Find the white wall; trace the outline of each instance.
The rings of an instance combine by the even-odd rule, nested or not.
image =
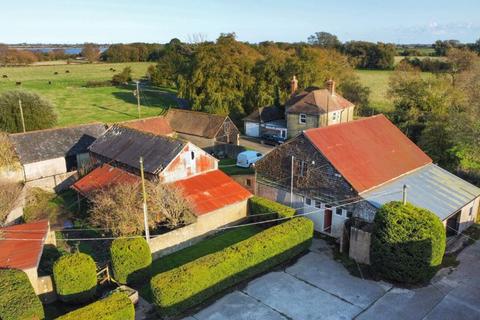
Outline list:
[[[65,173],[67,172],[65,158],[61,157],[62,158],[56,158],[28,164],[23,165],[24,168],[25,178],[26,181],[30,181]]]
[[[244,122],[245,128],[245,134],[248,136],[255,137],[259,137],[260,135],[260,127],[258,123],[255,123],[246,121]]]

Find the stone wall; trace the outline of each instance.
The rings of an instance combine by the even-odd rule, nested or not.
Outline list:
[[[247,205],[248,201],[244,201],[228,206],[198,217],[196,222],[194,223],[153,238],[148,242],[154,259],[161,257],[189,246],[201,240],[207,236],[215,232],[216,229],[227,225],[235,224],[243,220],[247,215]]]
[[[370,264],[370,253],[371,233],[363,230],[352,227],[350,231],[350,237],[349,256],[353,259],[359,263]]]
[[[286,117],[287,123],[287,137],[292,138],[298,135],[304,130],[311,128],[318,128],[320,125],[320,117],[317,115],[306,115],[306,124],[299,123],[300,114],[294,113],[287,113]]]
[[[68,189],[77,179],[77,174],[76,170],[71,172],[63,173],[52,176],[26,182],[26,186],[30,188],[38,187],[50,191],[59,192]]]

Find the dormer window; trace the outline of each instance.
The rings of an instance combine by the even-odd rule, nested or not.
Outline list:
[[[299,115],[299,123],[302,124],[306,124],[306,114],[302,113]]]

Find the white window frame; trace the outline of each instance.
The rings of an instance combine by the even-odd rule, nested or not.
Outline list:
[[[305,198],[305,205],[310,207],[314,206],[314,200],[310,198],[306,197]],[[307,203],[309,200],[310,204]]]
[[[307,115],[304,113],[300,113],[299,116],[299,124],[306,124],[307,122]]]

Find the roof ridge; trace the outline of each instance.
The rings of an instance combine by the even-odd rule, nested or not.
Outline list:
[[[71,126],[57,127],[42,129],[38,129],[25,132],[9,133],[7,134],[10,136],[17,136],[24,135],[32,133],[44,132],[57,130],[68,129],[78,128],[83,127],[97,125],[101,125],[106,126],[106,124],[102,122],[98,121],[94,122],[76,125]]]
[[[119,123],[117,123],[113,125],[112,126],[109,130],[115,127],[119,127],[124,129],[131,130],[144,135],[148,136],[152,136],[157,138],[161,138],[165,140],[169,140],[176,141],[182,143],[182,145],[186,144],[186,141],[176,138],[168,136],[156,134],[136,128],[129,127],[121,124]]]
[[[374,115],[369,117],[365,117],[358,119],[357,119],[350,121],[340,123],[332,124],[331,125],[317,128],[312,128],[304,130],[302,131],[305,132],[310,132],[324,130],[330,129],[334,127],[337,127],[342,125],[346,125],[354,123],[362,122],[366,120],[369,120],[373,118],[382,117],[382,116],[388,120],[388,118],[382,113],[380,114]]]

